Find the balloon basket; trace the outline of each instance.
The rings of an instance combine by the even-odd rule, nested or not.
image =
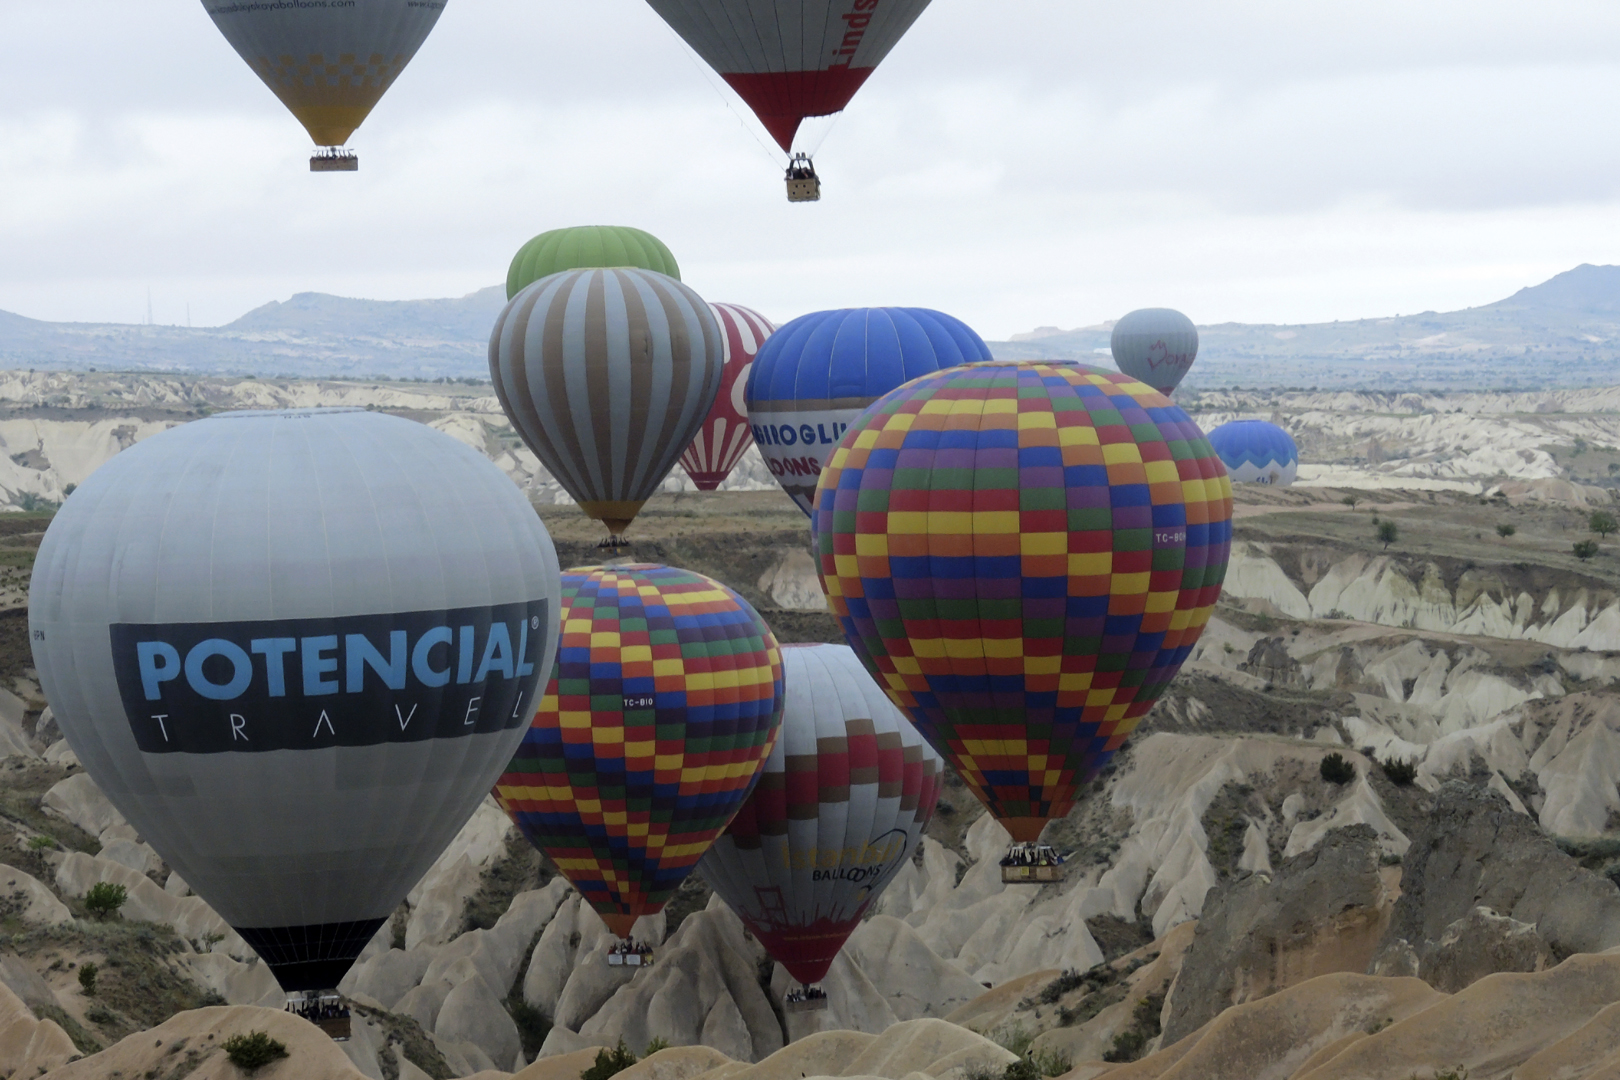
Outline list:
[[[287,995],[287,1010],[295,1015],[308,1020],[336,1042],[349,1041],[352,1035],[352,1020],[347,1006],[340,995],[334,991],[298,992]]]
[[[1061,882],[1067,879],[1062,857],[1050,845],[1042,844],[1021,843],[1012,845],[1001,864],[1001,881],[1006,884],[1043,883]]]
[[[609,953],[607,958],[608,966],[613,967],[627,967],[631,968],[650,967],[653,962],[653,953]]]
[[[818,997],[795,1000],[784,1001],[783,1007],[784,1013],[795,1014],[805,1014],[826,1011],[829,1006],[827,997],[823,995]]]
[[[612,535],[597,544],[597,550],[607,550],[616,552],[619,550],[630,546],[629,540],[623,536],[619,535]]]
[[[323,150],[310,158],[310,172],[358,172],[358,154],[351,150],[334,150]]]
[[[786,172],[786,186],[788,202],[792,203],[820,201],[821,193],[821,185],[810,158],[803,153],[794,156]]]

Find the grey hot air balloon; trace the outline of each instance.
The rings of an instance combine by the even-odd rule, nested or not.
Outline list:
[[[1112,331],[1111,350],[1117,366],[1121,372],[1168,394],[1176,388],[1196,359],[1199,341],[1196,327],[1188,317],[1176,310],[1165,308],[1151,308],[1132,311],[1117,322]]]
[[[602,521],[615,538],[622,534],[702,427],[721,386],[724,362],[723,334],[710,307],[690,287],[661,273],[633,268],[567,270],[541,279],[520,290],[500,315],[490,341],[490,369],[497,396],[520,435],[587,516]]]
[[[336,148],[346,143],[425,41],[445,6],[444,0],[339,0],[295,3],[252,0],[203,0],[203,7],[232,46],[304,126],[317,146]],[[353,154],[326,153],[311,160],[315,171],[349,171],[358,166]]]
[[[560,592],[557,558],[546,530],[515,484],[477,452],[422,424],[362,410],[227,413],[172,429],[122,452],[88,478],[56,516],[39,548],[28,620],[35,664],[68,743],[110,800],[171,867],[257,950],[286,990],[331,988],[476,809],[523,738],[556,649]]]

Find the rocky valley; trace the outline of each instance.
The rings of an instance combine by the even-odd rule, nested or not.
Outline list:
[[[1614,507],[1620,463],[1620,388],[1516,393],[1202,392],[1182,402],[1206,428],[1240,415],[1282,423],[1302,447],[1301,482],[1290,489],[1241,488],[1224,600],[1181,676],[1070,815],[1046,835],[1069,856],[1066,882],[1004,885],[998,863],[1009,838],[952,779],[919,849],[833,964],[825,1012],[785,1008],[790,979],[697,877],[636,934],[658,946],[650,967],[609,967],[605,925],[487,800],[373,941],[340,988],[355,1005],[354,1038],[338,1045],[293,1015],[266,967],[118,814],[76,762],[37,686],[26,638],[31,559],[52,513],[97,466],[139,439],[222,409],[342,405],[390,412],[433,425],[486,454],[529,494],[568,566],[597,560],[600,536],[512,432],[487,384],[0,372],[0,706],[0,1077],[238,1077],[219,1048],[231,1035],[267,1030],[290,1054],[255,1077],[576,1080],[605,1047],[629,1050],[625,1080],[781,1080],[825,1076],[958,1080],[1266,1078],[1270,1080],[1573,1080],[1620,1073],[1620,541],[1590,531],[1592,511]],[[724,580],[753,602],[783,641],[841,641],[808,557],[805,522],[753,453],[721,492],[696,493],[678,469],[635,525],[629,556],[693,568]],[[116,915],[98,918],[86,898],[101,883],[122,885],[128,898]]]

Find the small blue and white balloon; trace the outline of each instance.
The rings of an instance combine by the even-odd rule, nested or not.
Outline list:
[[[1286,431],[1274,424],[1259,420],[1235,420],[1219,426],[1208,434],[1209,442],[1224,463],[1232,481],[1287,486],[1295,482],[1298,466],[1298,451],[1296,443]]]

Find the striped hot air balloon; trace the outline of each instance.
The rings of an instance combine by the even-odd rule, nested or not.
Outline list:
[[[756,0],[647,0],[653,8],[750,106],[784,151],[791,151],[792,141],[803,118],[840,112],[929,4],[929,0]]]
[[[317,146],[343,146],[414,56],[436,24],[445,3],[417,0],[351,0],[347,3],[303,3],[203,0],[204,8],[226,39],[304,126]]]
[[[645,564],[574,569],[562,574],[562,634],[556,667],[522,745],[495,789],[496,798],[531,842],[550,857],[616,934],[627,937],[636,918],[659,911],[745,801],[778,734],[783,698],[782,660],[773,634],[752,607],[728,587],[694,572]]]
[[[602,521],[614,536],[622,534],[704,423],[722,384],[724,361],[723,336],[711,308],[691,288],[661,273],[633,268],[569,270],[538,280],[517,293],[498,318],[490,342],[490,369],[497,396],[516,429],[552,475],[590,517]]]
[[[1224,579],[1231,539],[1231,487],[1224,466],[1194,422],[1160,393],[1122,375],[1083,365],[1027,362],[964,365],[915,380],[883,398],[853,423],[820,478],[816,531],[822,583],[849,642],[883,686],[1016,841],[1034,842],[1047,821],[1067,814],[1080,786],[1095,776],[1177,674],[1210,617]]]
[[[915,852],[939,796],[943,763],[876,685],[849,648],[837,645],[787,645],[781,650],[786,694],[781,735],[765,764],[756,790],[700,863],[700,872],[779,963],[802,984],[819,983],[866,911]]]
[[[753,310],[738,305],[711,304],[723,332],[725,347],[725,369],[720,392],[696,437],[680,459],[682,466],[699,489],[709,491],[718,489],[753,442],[744,395],[751,366],[761,345],[775,330],[774,325]]]

